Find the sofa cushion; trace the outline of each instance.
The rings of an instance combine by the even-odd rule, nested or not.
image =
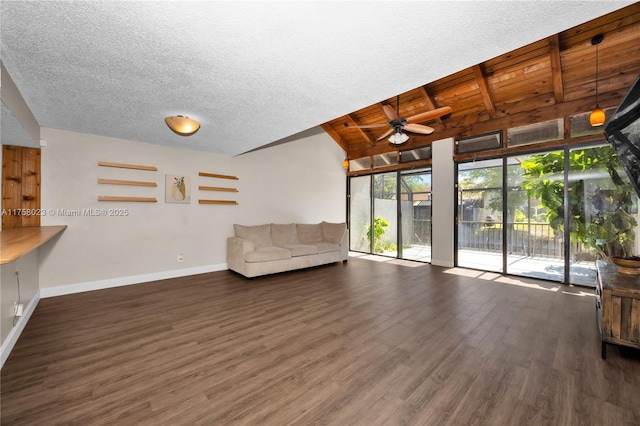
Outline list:
[[[291,258],[291,251],[280,247],[270,246],[268,247],[263,247],[257,248],[252,252],[245,254],[244,260],[249,263],[266,262],[278,260],[285,260]]]
[[[346,223],[332,223],[322,221],[322,234],[323,236],[322,241],[337,244],[341,244],[343,236],[346,230]]]
[[[273,245],[271,235],[271,228],[270,224],[259,225],[255,226],[247,226],[236,224],[234,224],[234,229],[237,237],[242,238],[248,240],[252,242],[256,248],[261,247],[267,247]]]
[[[298,244],[297,229],[295,222],[290,224],[271,224],[271,234],[273,245],[280,246]]]
[[[291,251],[291,256],[293,257],[309,255],[314,255],[318,253],[318,248],[314,245],[293,244],[280,246],[287,249]]]
[[[340,251],[340,246],[341,245],[327,242],[319,242],[313,244],[316,248],[318,254],[337,251]]]
[[[318,242],[322,242],[323,238],[322,231],[322,223],[316,224],[297,224],[297,229],[298,239],[299,243],[304,244],[314,243]]]

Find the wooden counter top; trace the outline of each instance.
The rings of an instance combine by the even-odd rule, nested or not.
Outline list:
[[[66,225],[58,226],[26,227],[9,229],[0,232],[0,264],[4,264],[12,262],[29,253],[64,231],[67,227]]]

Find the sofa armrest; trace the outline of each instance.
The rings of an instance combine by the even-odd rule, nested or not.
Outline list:
[[[227,265],[229,269],[236,271],[241,271],[244,260],[246,254],[254,251],[255,249],[254,245],[251,241],[237,237],[229,237],[227,240]]]
[[[340,243],[340,256],[341,260],[346,261],[348,260],[349,246],[349,229],[347,228],[346,227]]]

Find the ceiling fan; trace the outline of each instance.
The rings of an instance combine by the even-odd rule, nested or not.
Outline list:
[[[396,102],[396,111],[390,104],[384,104],[382,108],[389,121],[388,124],[377,124],[357,126],[350,126],[347,124],[344,126],[355,128],[373,128],[390,126],[389,130],[376,139],[379,141],[390,135],[389,142],[394,145],[399,145],[404,143],[410,138],[402,131],[428,135],[434,132],[434,128],[424,125],[418,123],[438,118],[448,114],[452,111],[451,107],[444,107],[411,116],[407,118],[401,118],[399,111],[399,100],[400,96],[398,94]]]

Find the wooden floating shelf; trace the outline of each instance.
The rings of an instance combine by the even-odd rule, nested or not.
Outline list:
[[[216,178],[225,179],[238,180],[239,178],[235,176],[226,175],[218,174],[207,173],[203,172],[199,172],[199,176],[206,177]]]
[[[99,184],[125,185],[137,186],[154,187],[158,186],[156,182],[135,181],[125,180],[109,179],[105,179],[99,178],[98,181]]]
[[[216,200],[200,199],[198,204],[214,204],[233,205],[237,205],[238,203],[237,201],[229,200]]]
[[[99,161],[97,166],[108,167],[123,168],[128,169],[132,169],[150,171],[157,171],[157,167],[153,166],[137,165],[132,164],[128,164],[109,162],[105,162]]]
[[[237,192],[239,191],[235,188],[225,187],[219,187],[203,186],[199,186],[198,189],[200,190],[209,191],[213,191],[232,192]]]
[[[98,201],[110,201],[133,202],[157,202],[157,199],[154,197],[136,197],[116,196],[98,196]]]

